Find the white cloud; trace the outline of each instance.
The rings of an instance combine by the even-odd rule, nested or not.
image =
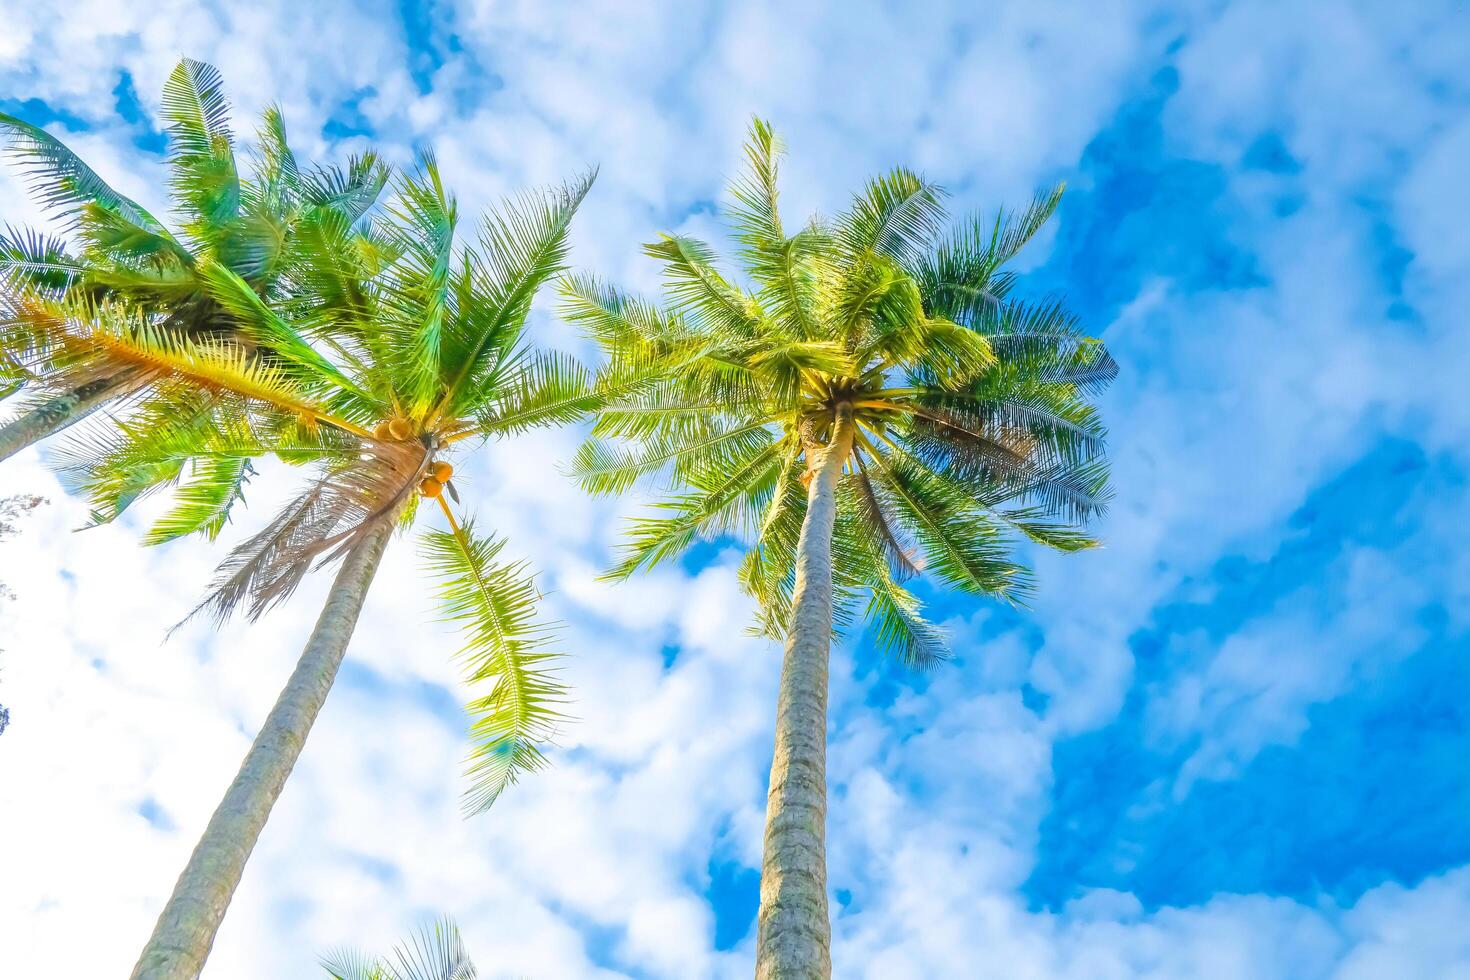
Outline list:
[[[1182,88],[1163,118],[1170,148],[1222,166],[1243,208],[1226,233],[1254,250],[1270,285],[1247,295],[1196,295],[1170,280],[1152,280],[1105,331],[1125,370],[1108,402],[1120,492],[1102,552],[1042,563],[1039,654],[977,616],[961,627],[968,678],[940,672],[926,693],[905,692],[886,712],[868,708],[847,651],[834,659],[832,885],[853,892],[836,923],[838,976],[1273,977],[1464,976],[1470,956],[1453,928],[1470,906],[1468,872],[1370,890],[1350,910],[1247,895],[1147,913],[1128,894],[1091,892],[1059,914],[1029,912],[1017,890],[1033,866],[1056,740],[1113,718],[1133,676],[1128,640],[1160,601],[1233,548],[1268,558],[1283,518],[1396,420],[1427,418],[1432,446],[1464,456],[1464,278],[1470,247],[1453,222],[1465,136],[1433,93],[1458,71],[1464,32],[1432,23],[1429,7],[1293,21],[1272,4],[1232,4],[1217,13],[1109,3],[1086,16],[1046,3],[839,13],[753,4],[632,10],[623,5],[488,4],[447,13],[463,43],[419,94],[396,8],[274,3],[221,10],[190,4],[11,4],[0,41],[0,89],[67,108],[100,128],[67,137],[120,188],[156,205],[158,172],[113,117],[118,71],[129,70],[147,106],[181,53],[215,62],[238,105],[242,131],[263,102],[279,98],[303,152],[337,152],[318,128],[343,101],[372,86],[360,107],[396,160],[430,141],[470,212],[503,193],[601,162],[603,175],[578,221],[575,262],[644,289],[656,280],[635,247],[665,225],[709,225],[684,209],[718,196],[749,113],[770,114],[789,139],[791,215],[832,207],[872,170],[907,161],[957,189],[960,208],[1012,201],[1075,166],[1085,145],[1176,36]],[[390,552],[349,657],[381,678],[381,686],[338,685],[248,870],[206,977],[314,977],[314,954],[340,942],[380,949],[432,912],[455,913],[486,975],[716,977],[748,975],[749,948],[716,954],[703,877],[714,850],[757,861],[778,651],[741,634],[749,615],[726,555],[696,575],[672,568],[615,587],[598,581],[620,505],[586,501],[558,472],[576,437],[562,432],[492,444],[463,476],[475,509],[545,570],[549,610],[567,620],[579,721],[564,734],[555,769],[517,787],[486,818],[458,819],[460,732],[423,697],[423,684],[461,693],[406,541]],[[0,974],[55,976],[57,950],[77,977],[123,972],[309,629],[322,580],[262,623],[161,634],[194,601],[218,553],[194,542],[144,552],[129,526],[69,534],[83,515],[29,456],[0,469],[1,491],[40,489],[55,502],[0,553],[20,599],[0,611],[6,660],[0,691],[14,722],[0,742]],[[1311,705],[1339,695],[1412,638],[1387,634],[1423,596],[1393,555],[1362,552],[1340,558],[1349,612],[1325,634],[1284,599],[1165,689],[1154,716],[1158,738],[1202,738],[1189,778],[1229,778],[1262,746],[1295,740]],[[1422,334],[1385,325],[1361,193],[1384,195],[1412,256],[1405,288],[1427,319]],[[1302,209],[1285,219],[1270,209],[1276,185],[1241,170],[1239,158],[1263,128],[1277,128],[1309,173]],[[0,217],[24,214],[17,181],[2,173]],[[1020,703],[1023,678],[1052,698],[1041,719]],[[250,518],[262,521],[282,483],[263,477]],[[1450,529],[1462,514],[1445,507],[1425,527]],[[147,800],[168,817],[154,827],[137,810]],[[492,91],[469,62],[504,81]]]

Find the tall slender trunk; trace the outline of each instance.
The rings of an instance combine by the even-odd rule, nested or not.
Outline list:
[[[217,808],[178,881],[133,972],[132,980],[193,980],[198,977],[246,863],[334,681],[369,588],[391,534],[392,522],[388,522],[368,535],[346,557],[319,618],[296,667],[247,754],[236,777]]]
[[[97,408],[121,393],[125,386],[112,377],[91,382],[63,395],[59,395],[0,426],[0,460],[4,460],[35,443],[81,420]]]
[[[785,648],[778,700],[775,745],[768,797],[761,882],[756,971],[757,980],[828,980],[830,976],[830,928],[826,887],[825,826],[827,799],[825,768],[829,652],[832,632],[832,571],[831,546],[836,510],[836,484],[853,446],[853,425],[850,406],[839,406],[831,440],[808,489],[808,505],[798,544],[792,615]]]

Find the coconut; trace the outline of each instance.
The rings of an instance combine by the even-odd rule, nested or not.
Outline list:
[[[413,433],[408,420],[401,418],[394,418],[388,424],[389,433],[395,439],[402,440],[406,439]]]
[[[390,437],[390,427],[388,421],[383,421],[374,426],[373,433],[374,438],[380,441],[387,441]]]
[[[438,461],[433,464],[431,470],[433,478],[441,483],[445,483],[449,481],[453,475],[454,469],[452,465],[445,461]]]
[[[420,491],[423,496],[431,498],[438,497],[442,493],[443,485],[440,481],[432,477],[427,477],[422,480],[419,486]]]

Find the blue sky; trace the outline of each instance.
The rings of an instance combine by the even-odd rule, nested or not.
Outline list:
[[[1064,293],[1123,365],[1105,400],[1117,495],[1097,553],[1035,556],[1042,588],[1027,612],[928,594],[954,638],[955,662],[923,678],[904,673],[855,636],[834,654],[830,865],[838,977],[1452,977],[1470,971],[1470,745],[1466,517],[1470,193],[1459,174],[1470,151],[1470,14],[1453,2],[1286,7],[1267,2],[1045,4],[731,5],[449,4],[70,5],[65,12],[0,0],[12,37],[0,41],[0,107],[62,134],[115,183],[149,203],[159,200],[157,91],[180,54],[212,61],[225,73],[243,130],[264,102],[280,101],[299,153],[331,159],[374,142],[398,162],[432,146],[469,211],[509,191],[600,163],[599,182],[578,220],[573,262],[641,290],[657,284],[637,245],[663,229],[718,236],[717,210],[750,113],[769,117],[788,142],[787,211],[833,210],[869,172],[907,162],[948,186],[956,213],[1017,204],[1058,179],[1070,187],[1053,228],[1021,259],[1026,294]],[[594,580],[634,503],[585,502],[559,473],[575,431],[492,445],[465,475],[478,509],[544,570],[550,609],[567,623],[580,721],[564,735],[556,766],[468,825],[454,816],[462,689],[431,635],[408,541],[391,556],[337,689],[250,867],[206,977],[314,977],[313,955],[343,942],[376,949],[436,911],[454,914],[488,976],[714,978],[748,974],[777,649],[741,635],[751,610],[733,583],[738,541],[713,542],[684,565],[614,588]],[[12,868],[0,909],[0,974],[34,975],[63,938],[94,934],[77,976],[124,970],[306,631],[321,585],[260,625],[160,640],[218,555],[202,543],[142,552],[129,525],[71,536],[80,519],[34,453],[0,475],[0,491],[34,488],[53,497],[2,565],[32,569],[0,612],[11,728],[0,742],[0,865]],[[37,220],[13,172],[0,173],[0,218]],[[579,348],[545,303],[536,318],[545,343]],[[282,475],[265,473],[250,518],[263,520]]]

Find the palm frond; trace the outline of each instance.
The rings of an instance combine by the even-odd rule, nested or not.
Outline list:
[[[415,173],[401,175],[395,182],[395,196],[388,208],[395,221],[388,233],[397,254],[397,260],[384,271],[378,320],[390,341],[391,366],[396,369],[409,413],[417,418],[425,414],[443,392],[442,361],[445,323],[450,314],[454,237],[458,218],[457,205],[444,186],[434,157],[424,154]]]
[[[69,254],[64,240],[33,230],[6,226],[0,233],[0,288],[29,290],[48,297],[60,297],[83,272],[84,265]]]
[[[333,211],[345,217],[349,223],[355,223],[365,215],[378,200],[391,177],[391,170],[372,152],[350,157],[346,167],[318,167],[300,174],[302,198],[305,202],[315,208]]]
[[[684,438],[655,439],[642,446],[623,448],[601,440],[587,440],[572,462],[572,473],[586,491],[596,494],[615,494],[624,492],[643,479],[671,469],[674,480],[682,480],[725,454],[771,444],[776,440],[764,418],[732,424],[711,423],[705,430]]]
[[[770,441],[733,447],[701,467],[687,479],[694,492],[658,502],[653,508],[672,516],[634,518],[624,543],[620,560],[605,576],[610,579],[626,579],[642,568],[649,568],[682,552],[699,537],[710,538],[718,533],[743,530],[759,516],[760,508],[778,478],[781,466],[780,445]]]
[[[1082,523],[1105,514],[1111,498],[1108,488],[1109,464],[1105,458],[1101,457],[1079,464],[1064,461],[1002,483],[1006,499],[1032,503],[1075,523]]]
[[[84,425],[73,429],[51,455],[51,462],[67,492],[85,496],[91,505],[89,517],[93,526],[116,520],[135,501],[177,481],[190,460],[201,454],[215,430],[216,398],[191,391],[184,397],[156,397],[112,426]]]
[[[165,83],[161,103],[161,112],[169,127],[169,136],[175,152],[205,155],[214,153],[220,143],[230,144],[234,141],[229,125],[230,106],[224,94],[223,81],[217,69],[206,63],[184,58],[174,69]]]
[[[388,959],[384,960],[351,950],[338,950],[322,958],[321,964],[333,980],[476,980],[477,974],[465,948],[459,930],[452,920],[445,917],[418,931],[408,941],[397,946]]]
[[[204,242],[215,242],[223,225],[238,214],[241,201],[241,187],[233,149],[233,136],[229,124],[230,107],[225,97],[222,78],[213,66],[186,58],[177,65],[164,85],[160,111],[167,124],[170,150],[171,184],[176,200],[190,219],[189,230]]]
[[[788,439],[777,478],[763,512],[757,535],[739,570],[739,578],[743,586],[759,603],[758,621],[751,630],[756,634],[775,639],[784,637],[790,618],[798,541],[806,510],[807,492],[800,478],[804,466],[800,442]]]
[[[407,942],[401,944],[395,949],[389,967],[393,972],[391,980],[476,980],[476,970],[469,958],[457,926],[446,917],[419,931]]]
[[[293,225],[285,275],[292,289],[278,301],[283,315],[301,325],[301,332],[315,339],[359,346],[373,352],[375,361],[384,358],[387,349],[381,331],[375,327],[377,312],[376,268],[372,243],[354,230],[350,216],[330,206],[314,207]]]
[[[567,690],[555,674],[554,661],[560,655],[547,648],[557,632],[536,619],[537,588],[525,562],[498,560],[505,540],[478,536],[471,521],[451,531],[428,530],[422,548],[436,585],[443,617],[463,630],[467,638],[459,655],[471,686],[489,685],[489,691],[470,702],[472,749],[468,774],[472,783],[465,796],[465,810],[470,815],[488,809],[505,789],[523,775],[547,766],[543,749],[566,718]]]
[[[0,113],[0,135],[6,152],[19,161],[22,172],[43,209],[75,226],[85,205],[94,204],[119,215],[129,222],[158,234],[166,234],[161,223],[135,202],[117,192],[61,142],[42,129],[11,115]]]
[[[910,524],[926,555],[926,567],[953,586],[972,593],[990,595],[1019,604],[1031,591],[1030,572],[1011,558],[997,527],[974,507],[971,501],[952,493],[949,485],[935,480],[921,469],[902,460],[883,466],[882,483],[905,521]]]
[[[901,167],[869,181],[863,192],[855,196],[852,206],[837,222],[835,236],[851,261],[859,261],[869,253],[876,253],[899,260],[913,262],[928,251],[940,230],[945,214],[942,189],[909,170]]]
[[[670,308],[675,315],[697,323],[705,334],[711,336],[749,337],[761,312],[755,298],[725,280],[714,266],[714,253],[703,243],[683,236],[663,235],[658,242],[645,245],[644,253],[664,263],[666,290],[672,301]]]
[[[1097,394],[1117,376],[1118,365],[1101,341],[1086,334],[1080,327],[1077,319],[1059,299],[1038,303],[1008,303],[976,322],[976,329],[985,335],[991,346],[1014,374],[1048,384],[1070,386],[1083,393]]]
[[[325,564],[343,556],[370,532],[391,521],[410,503],[429,458],[423,448],[401,443],[375,443],[371,453],[347,454],[346,458],[323,463],[321,475],[265,528],[233,549],[218,568],[206,598],[189,614],[189,618],[208,608],[216,621],[225,621],[238,606],[249,600],[248,618],[254,620],[292,595],[314,563]]]
[[[538,426],[567,424],[578,420],[602,401],[603,395],[595,388],[590,372],[575,359],[565,354],[545,353],[533,355],[496,389],[495,393],[476,417],[476,431],[482,434],[507,435],[518,433]]]
[[[148,227],[133,220],[120,211],[108,208],[91,201],[80,208],[74,230],[87,258],[104,260],[111,268],[93,269],[111,275],[126,270],[134,271],[191,268],[195,257],[167,231]]]
[[[611,396],[602,394],[591,434],[598,438],[620,438],[645,442],[657,438],[686,438],[707,430],[712,420],[724,414],[746,415],[759,410],[756,406],[734,405],[720,400],[692,397],[681,391],[672,391],[654,382],[630,392],[619,391]],[[600,393],[616,390],[617,378],[610,378],[597,385]]]
[[[469,271],[464,299],[446,329],[444,394],[436,412],[440,417],[464,414],[471,410],[478,392],[492,388],[494,373],[516,349],[531,302],[541,286],[564,270],[571,221],[596,178],[596,171],[589,171],[574,182],[543,194],[525,194],[484,215],[479,249],[467,253]]]
[[[135,404],[108,425],[84,425],[73,429],[51,456],[65,487],[88,498],[93,524],[111,522],[139,498],[180,480],[189,464],[217,468],[212,474],[222,482],[204,484],[216,488],[198,501],[201,526],[188,529],[217,531],[210,523],[235,502],[223,489],[228,483],[242,488],[247,469],[236,483],[229,467],[241,460],[290,452],[311,460],[342,456],[349,450],[335,430],[327,428],[263,431],[259,420],[248,417],[243,400],[226,398],[184,384],[131,399]]]
[[[214,540],[228,521],[232,507],[244,498],[243,486],[254,471],[247,457],[217,455],[192,460],[192,473],[184,478],[176,491],[174,507],[155,522],[144,537],[144,544],[155,545],[200,532],[210,540]]]
[[[905,667],[918,671],[931,670],[950,656],[943,631],[925,618],[921,601],[910,591],[896,581],[882,564],[871,566],[875,573],[866,583],[870,596],[865,616],[874,626],[874,638],[880,650],[894,654]]]
[[[331,951],[320,959],[320,964],[332,980],[394,980],[379,960],[373,957],[355,950],[341,949]]]
[[[386,405],[347,376],[313,346],[259,296],[242,278],[220,263],[206,261],[199,267],[199,275],[217,302],[235,317],[235,322],[244,334],[271,353],[273,360],[290,365],[292,376],[310,389],[336,388],[361,400],[360,412],[371,418],[386,415]]]
[[[83,301],[37,309],[31,325],[44,332],[51,347],[60,352],[61,362],[42,379],[49,391],[70,391],[90,382],[131,372],[153,385],[164,379],[181,379],[205,390],[237,394],[272,409],[311,418],[325,418],[328,414],[279,368],[252,358],[244,347],[225,341],[196,341],[163,330],[138,313],[114,302],[94,303]]]
[[[294,199],[300,188],[301,176],[296,157],[290,146],[286,135],[283,115],[279,106],[272,103],[265,108],[257,135],[259,162],[256,175],[262,186],[262,192],[276,201],[278,208]]]
[[[854,504],[855,517],[862,529],[864,538],[877,543],[879,552],[887,563],[892,577],[902,582],[921,571],[913,558],[914,546],[904,538],[902,528],[893,513],[893,505],[881,495],[867,471],[866,463],[858,456],[858,471],[843,477],[845,495],[850,494]]]
[[[728,211],[735,238],[745,246],[746,252],[760,253],[776,246],[785,240],[778,209],[778,183],[779,161],[783,150],[769,123],[755,117],[751,123],[745,148],[746,171],[730,185],[729,190],[735,205]]]
[[[864,349],[863,357],[879,358],[884,365],[901,366],[912,383],[926,383],[937,386],[956,387],[965,385],[996,362],[992,346],[983,335],[947,320],[920,317],[889,324],[884,317],[876,321],[873,339]]]
[[[819,342],[830,338],[824,336],[819,313],[825,279],[830,275],[828,252],[829,240],[824,230],[813,225],[789,238],[772,244],[758,253],[750,253],[747,270],[762,286],[756,296],[772,320],[788,338]]]
[[[1035,235],[1056,210],[1064,187],[1059,185],[1049,193],[1040,194],[1018,217],[999,212],[992,220],[976,215],[965,219],[954,232],[925,255],[910,258],[907,264],[924,296],[925,308],[931,315],[969,324],[997,309],[1013,284],[1013,277],[1001,270]]]

